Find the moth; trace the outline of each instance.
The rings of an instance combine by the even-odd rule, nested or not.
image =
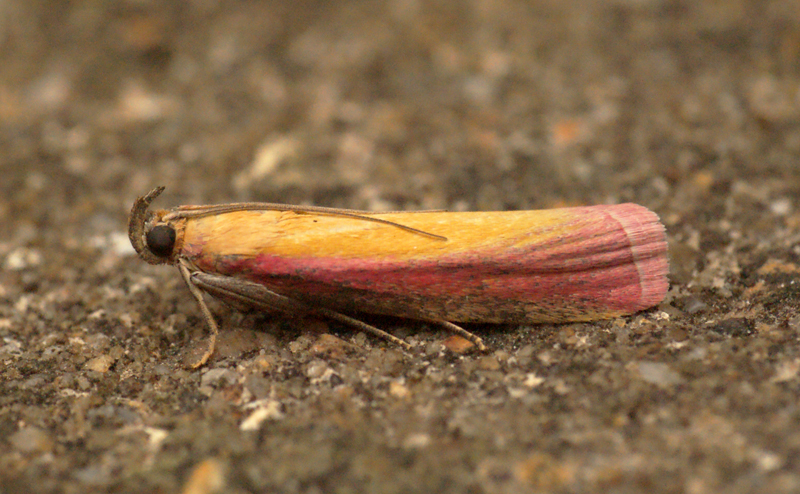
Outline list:
[[[458,323],[556,323],[600,320],[638,312],[662,302],[668,288],[668,262],[665,229],[654,212],[635,204],[606,205],[530,211],[470,212],[375,212],[266,203],[239,203],[198,206],[181,206],[168,210],[149,211],[150,203],[165,189],[160,186],[134,202],[129,221],[129,238],[136,252],[146,263],[176,265],[211,330],[207,351],[193,367],[203,366],[213,353],[219,328],[203,297],[206,293],[236,308],[320,315],[409,348],[406,342],[356,318],[358,314],[378,314],[423,320],[465,337],[480,350],[487,349],[480,338],[462,328]]]

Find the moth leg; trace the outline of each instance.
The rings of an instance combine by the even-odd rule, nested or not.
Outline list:
[[[213,353],[215,349],[217,336],[219,332],[218,326],[214,318],[205,302],[202,292],[195,284],[192,279],[191,273],[184,260],[180,260],[178,267],[187,286],[192,294],[196,299],[211,331],[208,342],[207,349],[197,362],[191,364],[191,368],[195,369],[200,367],[206,363]]]
[[[443,320],[431,320],[430,323],[439,325],[448,331],[464,338],[473,343],[479,351],[483,352],[487,351],[487,348],[480,337],[453,323]]]
[[[410,351],[411,345],[399,338],[359,320],[323,307],[312,306],[274,292],[259,284],[226,276],[216,275],[200,272],[195,272],[191,274],[192,284],[214,296],[224,299],[233,300],[240,304],[250,307],[254,307],[263,310],[278,311],[290,314],[294,312],[300,312],[321,315],[348,325],[363,332],[369,333],[398,345]]]
[[[235,311],[245,314],[251,313],[257,311],[266,311],[269,309],[263,308],[256,308],[250,303],[246,303],[239,298],[232,298],[226,294],[218,293],[211,294],[214,298]]]

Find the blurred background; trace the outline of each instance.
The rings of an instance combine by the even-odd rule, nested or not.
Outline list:
[[[121,207],[156,184],[166,184],[171,203],[264,199],[365,208],[527,208],[554,204],[639,201],[654,207],[681,205],[683,196],[730,190],[742,179],[757,187],[794,177],[798,99],[796,81],[800,48],[795,1],[706,1],[526,2],[495,0],[468,2],[422,2],[411,0],[380,2],[233,2],[200,0],[189,2],[6,2],[2,6],[0,87],[4,188],[20,207],[36,208],[23,199],[47,191],[49,215],[63,214],[79,202],[119,200],[105,208]]]
[[[613,488],[618,492],[795,492],[800,489],[797,343],[800,323],[796,317],[800,174],[800,3],[794,0],[432,1],[54,1],[0,2],[0,388],[0,443],[8,437],[9,451],[0,455],[0,492],[13,492],[33,482],[33,491],[98,489],[179,491],[200,457],[224,458],[229,493],[271,487],[290,492],[411,492],[422,482],[430,492],[588,491]],[[125,232],[132,200],[158,185],[168,186],[157,207],[251,200],[378,210],[419,209],[481,210],[526,209],[632,201],[654,209],[667,225],[671,244],[673,289],[658,313],[629,334],[616,325],[542,329],[542,335],[489,333],[500,354],[463,369],[451,358],[430,356],[431,365],[454,382],[472,382],[443,397],[421,367],[379,368],[374,379],[342,378],[377,413],[331,418],[325,400],[336,386],[277,392],[285,376],[307,376],[307,357],[296,355],[259,375],[263,396],[241,376],[210,385],[194,373],[171,373],[178,347],[204,333],[196,310],[174,271],[145,266],[134,257]],[[257,397],[276,396],[291,418],[265,436],[241,438],[237,422],[246,415],[242,388]],[[525,389],[540,399],[522,403],[504,394],[514,372],[546,379]],[[134,426],[162,431],[174,448],[148,448],[118,430]],[[401,414],[385,390],[396,380],[420,383]],[[363,356],[332,366],[342,376],[366,372]],[[251,456],[271,459],[273,471],[250,463]],[[312,445],[281,455],[281,444]],[[469,401],[492,404],[458,411]],[[360,434],[341,425],[361,422]],[[188,432],[208,426],[207,435]]]

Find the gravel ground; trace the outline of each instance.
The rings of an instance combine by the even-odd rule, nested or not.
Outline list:
[[[800,491],[800,318],[795,311],[800,295],[800,4],[793,0],[439,1],[344,1],[40,2],[0,2],[0,188],[0,492],[244,492],[361,493],[450,492],[787,493]],[[493,350],[486,355],[445,350],[446,334],[415,321],[379,318],[372,321],[415,345],[410,353],[325,320],[239,314],[215,303],[222,329],[218,351],[205,368],[184,368],[208,335],[201,315],[175,268],[146,265],[135,256],[126,237],[127,214],[134,199],[159,184],[168,186],[157,207],[252,200],[379,210],[432,209],[469,210],[525,209],[632,201],[655,210],[667,226],[671,257],[670,290],[663,304],[642,314],[597,323],[527,326],[471,325]]]

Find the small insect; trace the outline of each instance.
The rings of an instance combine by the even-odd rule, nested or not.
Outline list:
[[[375,212],[264,203],[240,203],[202,206],[182,206],[169,210],[148,211],[151,203],[165,188],[160,186],[134,202],[129,223],[129,237],[136,252],[149,264],[175,264],[198,303],[211,332],[206,352],[192,367],[202,366],[214,352],[218,326],[204,299],[204,292],[238,309],[313,314],[328,317],[410,349],[406,342],[354,317],[361,312],[424,320],[467,338],[480,350],[487,349],[480,338],[454,323],[555,323],[600,320],[641,311],[662,302],[668,287],[668,265],[665,229],[654,212],[635,204],[567,208],[533,211],[477,212]]]

